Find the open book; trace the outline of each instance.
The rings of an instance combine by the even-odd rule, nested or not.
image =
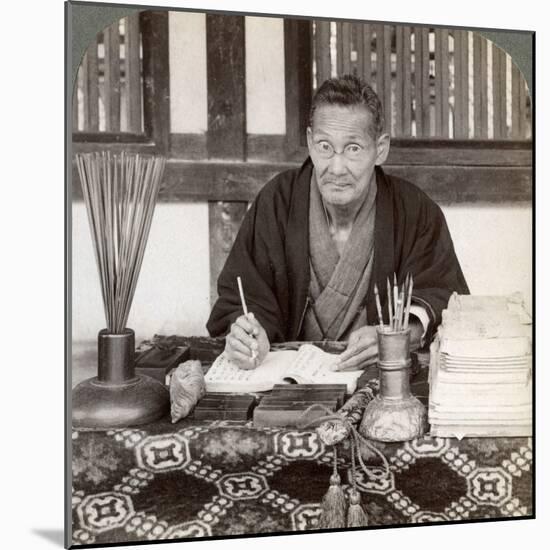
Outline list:
[[[303,344],[298,351],[286,350],[269,352],[264,360],[256,369],[250,370],[241,369],[230,361],[224,351],[215,361],[205,376],[206,388],[207,392],[251,392],[271,390],[275,384],[286,383],[315,384],[346,384],[348,393],[353,393],[357,385],[357,379],[363,374],[361,370],[345,372],[336,372],[331,370],[331,366],[337,362],[338,355],[330,354],[311,344]]]

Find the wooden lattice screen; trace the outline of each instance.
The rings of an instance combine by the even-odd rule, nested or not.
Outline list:
[[[73,131],[85,133],[125,133],[138,134],[144,132],[143,112],[142,51],[139,18],[139,14],[135,13],[107,27],[88,48],[78,71],[77,83],[73,97]]]
[[[531,138],[531,105],[525,80],[508,54],[476,32],[436,28],[323,21],[314,21],[313,26],[313,85],[314,89],[327,78],[341,74],[354,73],[366,79],[377,91],[384,106],[387,130],[395,137],[421,137],[469,139],[507,139],[522,140]]]

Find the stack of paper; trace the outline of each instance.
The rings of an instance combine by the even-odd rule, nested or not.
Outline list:
[[[443,320],[430,351],[430,385],[429,420],[432,435],[444,437],[485,436],[529,436],[532,430],[531,343],[531,321],[517,294],[503,297],[493,296],[462,296],[454,294],[449,301],[448,309],[443,312]]]

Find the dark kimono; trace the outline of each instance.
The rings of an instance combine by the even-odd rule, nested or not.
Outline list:
[[[212,336],[223,335],[228,332],[233,321],[243,313],[237,283],[237,275],[242,278],[248,309],[253,312],[266,331],[270,342],[299,340],[308,303],[308,292],[310,280],[309,243],[309,215],[310,185],[313,166],[309,157],[300,168],[280,173],[263,187],[246,214],[234,244],[218,280],[218,297],[206,326]],[[466,295],[468,289],[442,211],[425,193],[407,181],[384,174],[383,169],[376,167],[377,184],[374,259],[374,264],[365,304],[369,324],[377,324],[378,320],[374,292],[374,283],[378,286],[383,310],[387,316],[386,297],[386,278],[393,280],[394,271],[400,285],[410,271],[414,279],[412,303],[424,307],[430,319],[430,327],[425,341],[431,341],[433,332],[441,321],[441,314],[453,292]]]

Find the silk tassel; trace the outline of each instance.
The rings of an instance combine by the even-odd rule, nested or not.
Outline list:
[[[323,529],[336,528],[346,528],[346,500],[344,492],[341,486],[341,478],[337,471],[337,456],[336,445],[333,448],[333,472],[330,479],[330,485],[321,503],[322,511],[319,521],[319,528]]]
[[[356,484],[355,452],[361,452],[356,447],[352,439],[351,441],[352,481],[352,487],[350,491],[349,498],[350,502],[347,515],[347,527],[366,527],[368,524],[368,517],[361,504],[361,497]]]

